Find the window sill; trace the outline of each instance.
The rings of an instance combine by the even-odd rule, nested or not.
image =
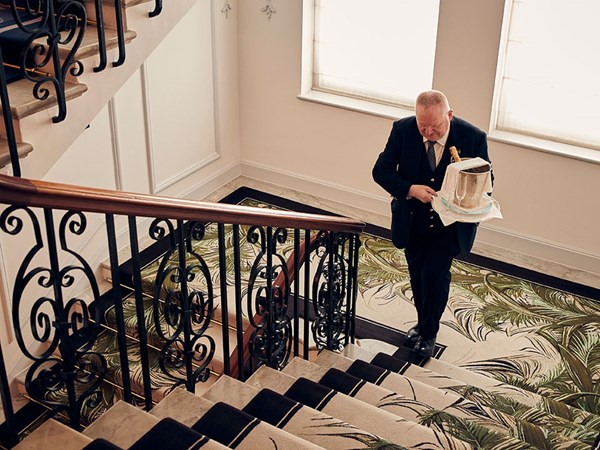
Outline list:
[[[319,91],[310,90],[299,95],[298,99],[348,110],[377,116],[395,120],[415,114],[414,110],[388,105],[368,101]]]
[[[548,153],[579,160],[596,164],[600,164],[600,151],[556,142],[515,133],[495,130],[489,133],[488,138],[490,140],[506,144],[520,146],[525,148]]]

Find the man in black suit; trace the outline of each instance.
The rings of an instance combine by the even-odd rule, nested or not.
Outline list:
[[[461,158],[480,157],[489,162],[486,134],[476,127],[453,115],[446,97],[442,92],[432,90],[421,93],[416,100],[415,115],[394,122],[386,147],[379,156],[372,171],[374,180],[392,195],[392,241],[397,248],[404,248],[409,271],[414,303],[417,311],[418,324],[407,332],[404,345],[428,357],[432,356],[441,317],[447,303],[451,278],[450,269],[453,259],[460,254],[466,256],[472,248],[478,224],[457,222],[445,227],[430,203],[441,188],[448,165],[452,162],[449,148],[454,146],[459,150]]]

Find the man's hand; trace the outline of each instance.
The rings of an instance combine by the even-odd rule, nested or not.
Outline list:
[[[408,192],[408,199],[415,198],[424,203],[430,203],[437,195],[434,189],[426,185],[411,185]]]

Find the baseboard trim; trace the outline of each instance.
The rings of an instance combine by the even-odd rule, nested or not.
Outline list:
[[[480,224],[474,253],[538,272],[600,289],[600,274],[598,270],[600,266],[600,255],[563,245],[558,243],[504,230],[490,223]],[[389,197],[374,195],[317,179],[303,176],[247,161],[241,163],[243,176],[289,189],[316,196],[321,199],[328,200],[357,208],[367,212],[389,217]],[[364,217],[357,217],[358,219],[373,223]]]
[[[234,180],[242,175],[242,169],[239,162],[235,162],[214,173],[209,177],[201,182],[193,185],[181,193],[180,197],[188,199],[202,199],[218,189]]]
[[[295,173],[282,170],[246,161],[242,161],[242,175],[258,180],[277,185],[315,196],[320,198],[347,205],[377,214],[384,215],[389,214],[389,209],[390,197],[386,197],[369,194],[362,191],[326,181],[310,177],[299,176]]]

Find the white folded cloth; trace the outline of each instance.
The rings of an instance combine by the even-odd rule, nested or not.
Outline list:
[[[450,164],[447,169],[446,174],[443,181],[441,190],[437,192],[437,197],[434,197],[432,204],[433,209],[438,213],[443,224],[447,226],[457,221],[470,223],[486,221],[496,218],[502,218],[502,216],[498,202],[487,194],[492,191],[491,175],[488,171],[481,200],[477,206],[472,208],[462,208],[454,203],[456,185],[458,181],[460,172],[469,169],[490,164],[482,158],[473,158],[463,160],[459,162]]]

